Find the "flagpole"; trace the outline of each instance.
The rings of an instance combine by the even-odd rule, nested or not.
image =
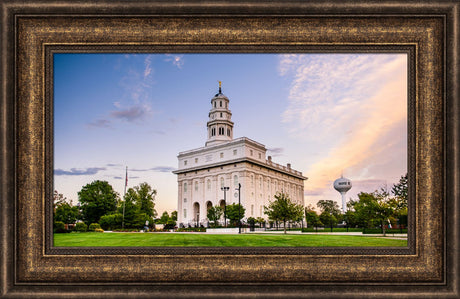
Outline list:
[[[124,229],[124,223],[125,207],[125,197],[126,191],[128,180],[128,168],[126,165],[125,185],[124,189],[123,202],[123,212],[122,225],[122,229]]]

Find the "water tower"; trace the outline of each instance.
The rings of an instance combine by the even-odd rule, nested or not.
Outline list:
[[[347,212],[346,211],[346,200],[345,196],[346,192],[350,190],[352,187],[351,181],[349,179],[345,178],[344,179],[342,174],[341,178],[336,179],[333,184],[334,188],[341,194],[342,198],[342,205],[343,213]]]

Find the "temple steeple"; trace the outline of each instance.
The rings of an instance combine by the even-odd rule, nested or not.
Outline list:
[[[209,119],[207,123],[208,138],[207,139],[206,146],[213,145],[230,141],[233,139],[233,126],[234,124],[231,120],[231,111],[228,109],[229,105],[229,100],[222,92],[221,80],[219,83],[219,90],[217,94],[211,99],[211,109],[209,113]]]

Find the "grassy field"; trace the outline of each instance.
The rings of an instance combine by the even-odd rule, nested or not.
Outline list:
[[[74,233],[54,234],[54,246],[61,247],[72,247],[93,246],[97,247],[128,246],[151,247],[186,246],[223,247],[322,247],[371,246],[407,246],[407,240],[392,239],[379,237],[372,237],[349,235],[337,235],[285,234],[246,234],[238,235],[182,233]]]

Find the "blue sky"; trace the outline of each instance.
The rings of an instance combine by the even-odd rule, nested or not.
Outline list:
[[[78,200],[77,192],[86,184],[96,179],[107,180],[119,194],[123,194],[125,169],[128,165],[128,188],[145,181],[157,189],[156,208],[159,213],[176,210],[177,201],[176,176],[170,172],[177,167],[177,154],[182,151],[204,146],[206,139],[206,125],[211,99],[218,89],[218,81],[222,81],[223,93],[229,97],[235,138],[246,136],[265,145],[274,161],[281,164],[291,163],[293,168],[301,171],[310,179],[305,182],[305,203],[315,205],[319,199],[340,200],[340,196],[332,187],[332,183],[342,172],[355,184],[346,197],[355,197],[359,191],[372,191],[385,184],[392,185],[406,172],[407,124],[407,59],[405,54],[315,54],[293,55],[254,54],[54,54],[54,175],[55,188],[75,204]]]

